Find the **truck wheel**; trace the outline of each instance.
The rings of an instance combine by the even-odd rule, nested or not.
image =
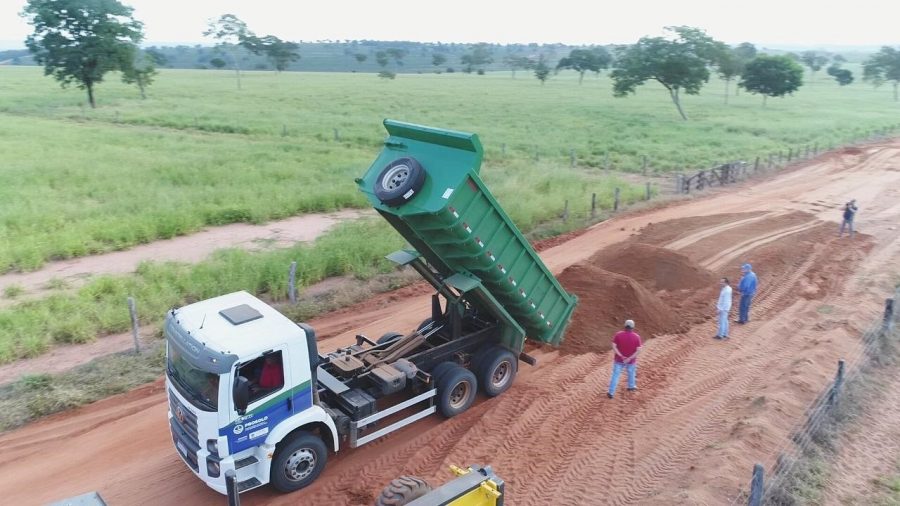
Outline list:
[[[433,383],[435,386],[439,385],[440,378],[446,374],[446,373],[458,365],[454,362],[447,361],[439,363],[430,373]]]
[[[474,402],[477,390],[477,381],[475,375],[470,371],[460,366],[456,366],[445,373],[438,381],[438,409],[445,417],[450,418],[467,410]]]
[[[298,434],[276,450],[271,466],[271,475],[270,480],[274,488],[282,492],[291,492],[306,487],[314,481],[325,467],[327,460],[327,448],[323,440],[313,434],[306,432],[299,432]]]
[[[393,161],[384,168],[378,177],[374,185],[374,191],[376,196],[383,204],[394,207],[404,204],[415,196],[424,185],[425,177],[425,170],[414,158],[404,157]]]
[[[421,322],[417,328],[417,331],[421,331],[424,328],[433,323],[433,319],[429,317]]]
[[[481,360],[478,375],[479,382],[485,394],[491,397],[499,395],[508,389],[514,381],[517,371],[517,360],[514,354],[505,348],[497,347],[493,347],[487,351]]]
[[[383,490],[375,502],[375,506],[402,506],[408,504],[414,500],[423,496],[430,492],[432,489],[426,481],[416,477],[406,476],[402,476],[393,480]]]
[[[387,332],[376,341],[377,344],[383,344],[388,342],[393,341],[403,336],[404,335],[396,332]]]

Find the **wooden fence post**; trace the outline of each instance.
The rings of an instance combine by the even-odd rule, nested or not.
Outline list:
[[[289,274],[289,299],[292,304],[296,303],[296,272],[297,262],[292,260],[290,267]]]
[[[760,162],[760,158],[758,155],[755,160],[753,172],[754,172],[754,175],[759,169]]]
[[[845,361],[842,359],[838,361],[838,367],[835,379],[832,388],[829,393],[829,397],[828,401],[829,405],[833,405],[837,402],[837,398],[843,382],[844,378]]]
[[[645,191],[645,200],[650,200],[651,198],[651,184],[650,182],[646,182]]]
[[[568,222],[569,212],[569,200],[567,199],[565,200],[564,209],[562,214],[562,218],[564,222]]]
[[[135,299],[132,297],[128,297],[127,302],[129,309],[132,325],[132,334],[133,336],[135,353],[140,354],[139,333],[138,320],[137,316]]]
[[[590,213],[591,218],[595,218],[596,216],[596,193],[592,193],[591,202],[591,215]]]
[[[574,148],[570,148],[570,167],[575,167],[576,161]]]
[[[755,464],[753,470],[752,478],[748,503],[748,506],[762,506],[764,487],[764,467],[760,464]]]
[[[504,157],[506,154],[506,143],[502,143],[501,148],[501,152]]]
[[[614,207],[613,212],[617,212],[619,207],[620,201],[620,188],[616,187],[614,193]]]
[[[334,138],[335,141],[339,141],[341,140],[339,131],[337,128],[333,128],[333,132]]]

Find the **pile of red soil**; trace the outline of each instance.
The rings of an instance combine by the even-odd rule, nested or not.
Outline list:
[[[699,266],[686,256],[671,250],[647,244],[632,242],[618,245],[602,250],[589,260],[591,265],[632,278],[648,288],[655,290],[665,290],[669,291],[691,289],[699,289],[716,285],[717,279],[713,273]]]
[[[654,335],[680,332],[686,330],[684,323],[678,314],[653,293],[631,278],[587,264],[578,264],[568,268],[558,277],[562,286],[579,297],[579,302],[560,349],[564,353],[604,352],[611,348],[611,339],[614,333],[622,328],[625,319],[634,319],[637,332],[647,340]]]

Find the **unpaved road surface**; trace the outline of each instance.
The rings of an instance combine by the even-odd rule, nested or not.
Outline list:
[[[877,317],[900,272],[900,142],[893,141],[829,154],[763,181],[750,182],[693,200],[610,220],[541,253],[548,265],[582,301],[561,349],[532,348],[537,367],[522,366],[514,387],[496,399],[480,399],[468,412],[447,421],[433,416],[367,446],[333,456],[321,478],[308,489],[280,496],[265,487],[241,496],[243,504],[371,504],[381,487],[398,475],[413,473],[438,484],[449,479],[448,465],[490,464],[505,481],[509,504],[727,504],[748,483],[753,462],[770,464],[809,403],[831,378],[837,360],[858,350],[860,330]],[[110,504],[223,504],[224,499],[197,480],[176,454],[167,428],[165,394],[161,381],[0,436],[0,493],[10,504],[40,504],[97,489]],[[376,337],[389,330],[414,328],[428,313],[430,296],[414,285],[310,322],[318,329],[322,350],[349,344],[357,332]],[[722,276],[738,277],[741,262],[752,261],[761,281],[748,325],[733,327],[730,341],[715,341],[712,317],[717,287],[702,287]],[[626,318],[633,318],[647,341],[638,372],[639,391],[618,393],[613,401],[605,397],[612,359],[608,349],[611,332]],[[865,233],[852,239],[836,237],[841,204],[854,197],[861,205],[857,226]]]

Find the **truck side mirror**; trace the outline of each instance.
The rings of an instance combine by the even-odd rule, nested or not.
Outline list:
[[[243,416],[245,414],[249,401],[250,394],[249,381],[248,379],[242,376],[238,376],[235,381],[233,392],[233,399],[236,410],[238,414]]]

